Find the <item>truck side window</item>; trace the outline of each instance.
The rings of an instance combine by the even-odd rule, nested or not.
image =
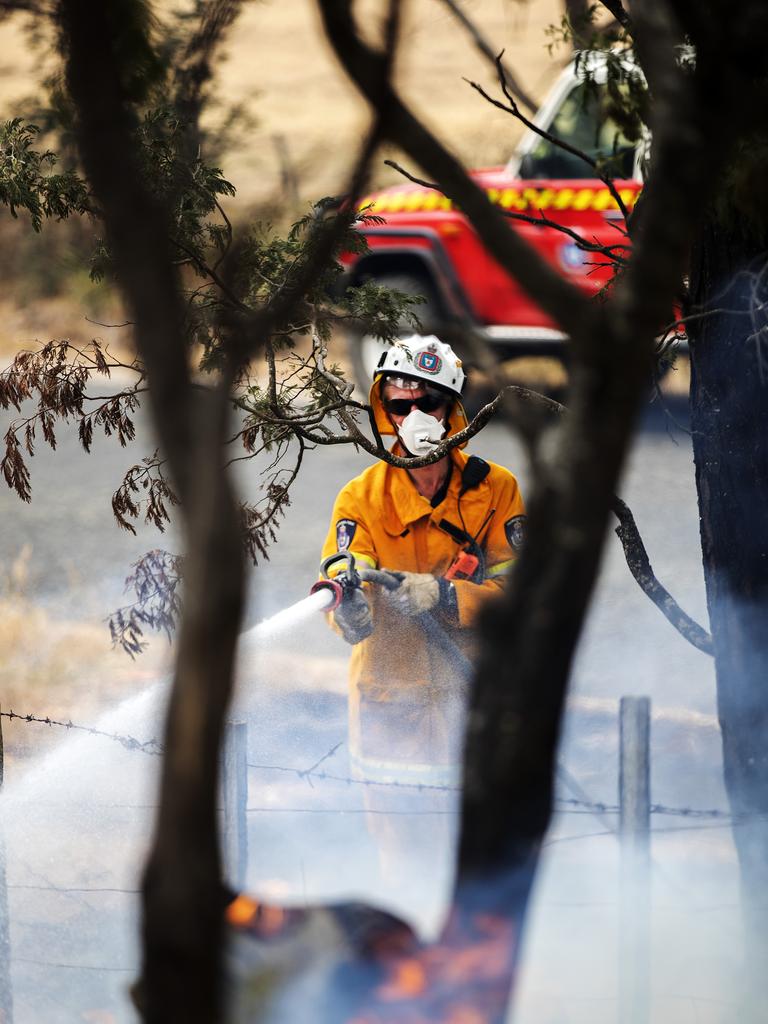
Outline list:
[[[605,86],[582,83],[575,86],[566,97],[548,129],[553,136],[569,143],[595,159],[600,160],[606,173],[617,178],[631,179],[634,175],[634,144],[627,139],[616,122],[603,114],[607,97]],[[526,179],[574,179],[595,177],[592,168],[581,159],[561,149],[544,139],[539,139],[537,144],[524,157],[520,166],[520,177]]]

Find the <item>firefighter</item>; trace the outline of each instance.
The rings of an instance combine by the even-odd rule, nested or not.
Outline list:
[[[349,746],[353,769],[369,780],[448,784],[457,782],[461,746],[463,699],[472,652],[472,626],[482,605],[499,592],[520,550],[526,513],[515,477],[505,468],[465,454],[461,445],[430,466],[407,470],[379,461],[347,484],[337,496],[323,551],[324,558],[338,551],[351,552],[364,579],[368,568],[374,581],[353,592],[333,613],[337,629],[353,649],[350,663]],[[465,378],[461,363],[450,347],[434,336],[411,336],[392,345],[382,356],[368,397],[378,433],[396,437],[392,450],[401,456],[421,456],[468,424],[460,400]]]

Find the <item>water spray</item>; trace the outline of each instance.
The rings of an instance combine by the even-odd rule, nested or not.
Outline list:
[[[241,634],[239,641],[241,652],[249,651],[265,641],[270,641],[294,628],[297,624],[313,616],[316,611],[326,612],[333,611],[365,582],[377,582],[389,587],[399,586],[399,582],[389,578],[389,574],[365,569],[362,574],[357,571],[354,556],[349,552],[337,552],[324,560],[321,565],[321,577],[312,587],[308,596],[286,608]],[[346,564],[330,578],[329,573],[332,566],[342,562]]]

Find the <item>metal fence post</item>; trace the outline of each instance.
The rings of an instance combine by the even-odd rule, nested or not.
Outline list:
[[[5,844],[2,823],[2,803],[0,803],[0,1024],[13,1024],[13,998],[11,972],[10,918],[7,886]],[[4,750],[2,726],[2,718],[0,717],[0,802],[2,796],[4,773]]]
[[[650,1011],[650,700],[646,697],[623,697],[620,702],[620,751],[619,784],[621,860],[620,928],[619,943],[619,1024],[648,1024]]]
[[[248,858],[247,821],[246,811],[248,795],[247,788],[247,723],[243,721],[226,723],[223,742],[221,778],[223,814],[222,841],[225,877],[228,883],[239,891],[244,887]]]

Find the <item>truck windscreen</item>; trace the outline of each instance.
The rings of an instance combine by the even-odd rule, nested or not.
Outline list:
[[[609,104],[608,92],[605,86],[592,83],[579,83],[568,93],[548,129],[551,135],[572,145],[599,162],[604,173],[617,178],[630,179],[634,177],[635,144],[626,137],[621,128],[607,111]],[[584,160],[558,147],[542,137],[524,157],[520,166],[520,177],[524,179],[574,179],[594,177],[594,171]]]

